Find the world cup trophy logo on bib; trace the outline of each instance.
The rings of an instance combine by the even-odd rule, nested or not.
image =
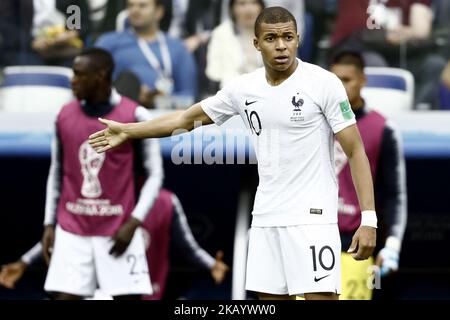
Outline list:
[[[82,196],[89,198],[95,198],[99,197],[102,193],[101,183],[98,178],[98,175],[102,167],[105,157],[105,153],[97,153],[89,144],[87,140],[80,146],[79,153],[79,158],[83,180],[81,191]]]

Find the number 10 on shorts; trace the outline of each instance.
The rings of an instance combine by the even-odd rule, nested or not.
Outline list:
[[[313,266],[314,271],[317,271],[317,261],[318,261],[320,265],[324,270],[328,271],[332,270],[335,264],[335,256],[333,251],[331,247],[329,246],[325,246],[321,247],[319,251],[317,253],[316,246],[310,246],[312,256]],[[331,259],[328,258],[331,257]]]

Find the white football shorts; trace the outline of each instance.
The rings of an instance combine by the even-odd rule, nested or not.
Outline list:
[[[331,292],[340,294],[341,286],[341,243],[337,224],[325,224],[323,225],[303,225],[280,227],[254,227],[250,229],[246,277],[246,290],[277,295],[303,295],[307,293]]]
[[[113,296],[124,295],[152,294],[150,279],[145,251],[144,239],[140,227],[136,230],[133,238],[125,252],[117,258],[108,253],[113,245],[112,237],[98,236],[82,236],[70,233],[57,226],[55,234],[55,242],[48,272],[44,287],[47,292],[60,292],[87,297],[93,296],[97,286],[106,294]]]

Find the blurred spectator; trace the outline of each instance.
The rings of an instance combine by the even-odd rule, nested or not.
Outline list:
[[[313,51],[312,32],[308,34],[306,38],[304,37],[307,33],[306,26],[305,4],[305,0],[264,0],[266,7],[280,6],[286,9],[293,14],[296,19],[297,23],[297,30],[300,36],[300,44],[297,55],[303,60],[310,62],[312,59]],[[222,0],[221,17],[223,23],[229,16],[229,4],[230,0]],[[310,23],[310,27],[312,27],[312,20]]]
[[[193,54],[198,67],[198,74],[197,79],[199,91],[197,96],[201,98],[209,96],[211,91],[215,91],[215,88],[211,88],[212,84],[207,77],[205,73],[206,65],[206,47],[211,35],[211,31],[218,25],[220,18],[220,8],[221,0],[164,0],[165,14],[161,26],[161,30],[168,30],[169,35],[174,37],[183,39],[185,45],[189,52]]]
[[[304,0],[264,0],[267,7],[280,6],[286,9],[292,13],[296,19],[298,26],[298,31],[301,37],[303,35],[304,25]],[[221,17],[222,22],[228,19],[229,15],[229,10],[230,6],[229,4],[230,0],[222,0]]]
[[[70,66],[74,56],[80,51],[83,45],[83,41],[89,30],[88,8],[85,0],[78,0],[76,5],[80,11],[67,10],[74,2],[69,0],[2,0],[0,15],[0,25],[3,42],[3,60],[5,65],[18,65],[22,64],[33,65],[57,65]],[[67,24],[71,21],[79,21],[79,29],[69,30]]]
[[[106,32],[115,31],[116,27],[116,19],[118,14],[126,8],[126,0],[88,0],[89,10],[90,14],[89,15],[91,23],[91,30],[89,34],[88,44],[94,43],[97,38],[102,34]]]
[[[397,0],[340,0],[338,7],[338,14],[332,38],[332,45],[338,50],[344,47],[364,50],[364,58],[368,66],[389,66],[407,69],[413,73],[416,83],[416,104],[423,108],[438,107],[438,80],[445,63],[442,57],[433,53],[435,43],[431,35],[433,14],[431,8],[431,0],[407,0],[403,1]]]
[[[187,15],[187,11],[189,6],[192,1],[188,0],[171,0],[172,3],[171,18],[170,26],[168,31],[169,35],[177,38],[181,38],[183,33],[183,29],[185,24],[185,20]]]
[[[380,268],[382,277],[398,270],[401,248],[407,220],[407,206],[405,162],[402,146],[401,134],[395,125],[376,111],[368,109],[364,100],[361,96],[361,90],[366,83],[363,58],[359,53],[350,51],[343,51],[334,57],[331,70],[343,83],[353,111],[357,120],[357,123],[370,165],[375,189],[377,214],[379,218],[378,240],[382,248],[376,256],[375,262]],[[346,251],[350,246],[354,232],[359,227],[361,218],[361,209],[358,203],[356,192],[353,186],[349,163],[340,145],[336,140],[335,145],[335,169],[339,184],[339,196],[338,221],[342,244],[342,289],[340,299],[344,300],[353,299],[369,300],[372,296],[372,289],[368,285],[372,276],[371,267],[374,262],[372,257],[365,261],[356,261]]]
[[[263,0],[230,0],[229,5],[230,18],[222,23],[213,31],[208,48],[207,59],[206,74],[211,80],[220,82],[221,88],[230,80],[241,74],[249,72],[263,66],[261,56],[255,48],[253,43],[254,35],[254,24],[258,15],[265,6]]]
[[[442,80],[446,87],[450,90],[450,59],[442,74]]]
[[[197,93],[197,70],[193,57],[187,50],[182,41],[171,37],[160,31],[160,22],[164,14],[163,0],[128,0],[128,17],[131,27],[121,32],[113,32],[105,34],[98,39],[95,45],[106,49],[113,55],[116,65],[114,76],[115,80],[123,71],[132,72],[140,79],[141,85],[139,100],[141,104],[149,108],[183,108],[193,103]]]
[[[192,52],[196,51],[200,46],[205,44],[210,40],[211,31],[220,23],[219,12],[221,0],[185,0],[188,4],[184,19],[182,24],[178,23],[174,28],[171,24],[171,30],[175,30],[179,29],[178,33],[179,37],[183,38],[188,49]],[[177,23],[174,18],[172,24]],[[180,1],[184,0],[177,0]]]
[[[311,54],[311,60],[325,68],[329,66],[327,54],[330,47],[330,35],[332,31],[336,16],[337,6],[338,0],[305,0],[305,15],[308,14],[312,16],[312,40],[313,46]]]
[[[170,263],[170,253],[175,246],[181,255],[193,265],[197,266],[203,270],[209,271],[216,284],[222,283],[226,274],[230,268],[222,261],[223,251],[217,251],[215,258],[202,249],[195,239],[190,228],[182,206],[177,196],[168,190],[161,189],[157,199],[142,225],[142,229],[144,236],[146,247],[147,262],[154,293],[150,296],[144,296],[144,300],[161,300],[166,292],[167,279],[169,275]],[[38,262],[43,255],[41,242],[38,242],[17,261],[5,264],[0,269],[0,285],[10,289],[14,289],[16,284],[22,277],[30,265]]]

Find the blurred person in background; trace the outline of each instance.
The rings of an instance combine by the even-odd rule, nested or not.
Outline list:
[[[410,71],[414,76],[416,85],[415,96],[415,103],[418,108],[423,109],[436,108],[439,104],[438,87],[439,77],[445,65],[445,59],[434,51],[436,47],[432,36],[433,16],[430,0],[340,0],[338,4],[338,11],[332,38],[332,44],[335,52],[350,47],[356,50],[363,51],[365,61],[367,66],[386,66],[402,68]]]
[[[280,6],[286,9],[292,13],[296,19],[298,26],[298,31],[300,35],[304,35],[304,15],[305,5],[304,0],[264,0],[266,7]],[[220,14],[222,22],[229,19],[230,13],[230,7],[229,2],[232,0],[221,0],[221,14]]]
[[[366,82],[364,71],[364,63],[362,55],[355,51],[341,51],[332,60],[331,70],[342,82],[346,90],[369,161],[374,182],[376,206],[379,218],[379,227],[378,231],[380,243],[385,244],[375,257],[364,261],[355,261],[348,252],[342,251],[342,290],[341,299],[361,299],[368,300],[372,298],[371,278],[373,278],[373,263],[380,267],[381,277],[386,276],[398,270],[401,246],[407,222],[407,204],[405,162],[400,132],[392,122],[377,112],[367,108],[364,100],[361,96],[361,90]],[[339,194],[338,221],[343,249],[347,248],[352,241],[353,234],[360,225],[361,211],[353,184],[348,160],[338,141],[335,141],[335,168],[339,183]]]
[[[4,40],[3,47],[3,59],[5,65],[51,65],[70,66],[75,55],[81,51],[90,28],[88,5],[85,0],[77,1],[75,8],[72,0],[2,0],[0,15],[0,32]]]
[[[87,46],[91,47],[93,43],[95,43],[96,39],[104,33],[114,31],[116,30],[116,22],[118,14],[126,8],[126,0],[87,0],[89,8],[89,16],[91,27],[89,34]]]
[[[160,22],[165,13],[164,0],[128,0],[127,5],[129,22],[131,27],[121,32],[113,32],[103,35],[96,41],[95,46],[109,51],[113,56],[116,66],[113,76],[115,80],[123,72],[132,72],[138,77],[141,83],[139,98],[139,102],[147,108],[183,108],[191,104],[197,94],[197,82],[193,81],[197,76],[197,69],[192,55],[180,39],[172,38],[160,30]]]
[[[84,51],[75,58],[73,65],[74,76],[71,82],[75,100],[62,107],[56,119],[56,129],[51,151],[51,163],[47,185],[44,230],[42,242],[44,256],[49,266],[44,288],[56,299],[73,300],[92,296],[98,285],[102,291],[118,299],[138,299],[142,295],[152,293],[145,256],[145,245],[141,225],[155,202],[162,184],[163,177],[162,160],[158,141],[149,139],[137,144],[131,143],[106,156],[98,156],[87,142],[86,136],[101,127],[97,125],[97,117],[135,121],[142,121],[150,118],[147,110],[133,101],[119,95],[112,88],[113,59],[107,51],[96,47]],[[145,180],[140,188],[136,179],[145,175]]]
[[[177,196],[168,190],[162,188],[158,197],[142,225],[145,242],[148,267],[154,294],[142,297],[147,300],[157,300],[165,298],[167,280],[169,276],[170,264],[170,255],[174,248],[191,264],[210,272],[211,276],[216,284],[221,284],[230,268],[223,261],[223,251],[217,251],[215,259],[198,245],[189,226],[182,206]],[[13,290],[16,284],[23,276],[29,266],[39,261],[43,253],[41,242],[37,244],[16,261],[3,265],[0,271],[0,285]]]
[[[212,80],[220,83],[220,87],[224,87],[227,82],[242,74],[253,71],[263,65],[261,56],[255,48],[253,44],[254,32],[254,25],[257,17],[265,6],[264,0],[230,0],[229,7],[230,19],[225,21],[213,30],[210,42],[208,46],[207,53],[206,75]]]
[[[212,31],[220,22],[220,8],[221,0],[172,0],[172,19],[170,25],[169,34],[182,38],[187,49],[194,55],[198,68],[198,97],[206,97],[210,95],[212,91],[215,91],[215,84],[211,82],[205,73],[207,60],[207,45],[210,39]]]

